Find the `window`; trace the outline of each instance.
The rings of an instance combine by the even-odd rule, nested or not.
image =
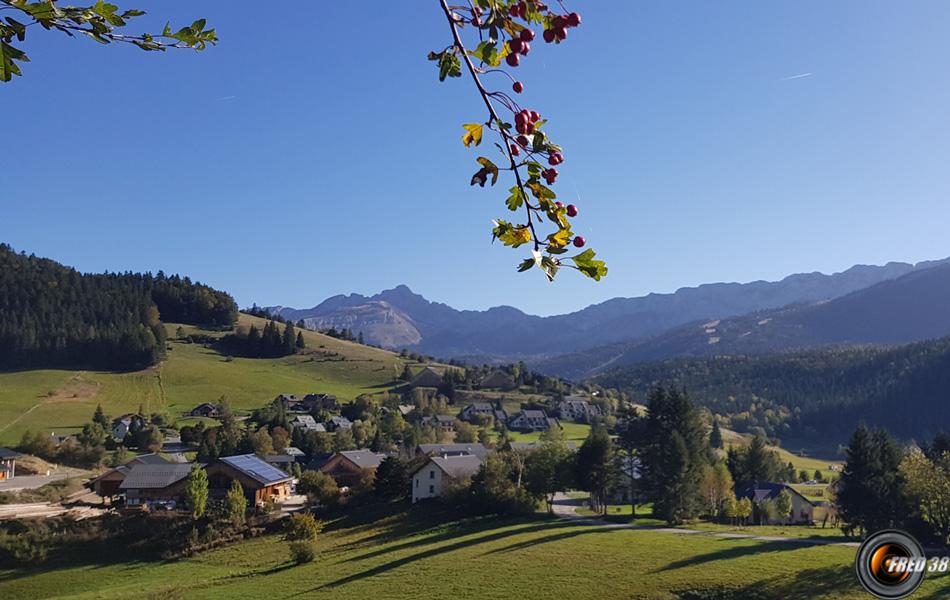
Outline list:
[[[434,470],[430,470],[429,475],[430,475],[430,479],[434,479],[435,475],[435,471]]]
[[[434,494],[434,487],[435,486],[431,485],[429,487],[429,492],[430,494]]]
[[[419,481],[417,478],[415,481],[415,487],[418,488],[419,486]]]

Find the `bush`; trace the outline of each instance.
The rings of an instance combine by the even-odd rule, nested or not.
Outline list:
[[[300,541],[294,541],[289,544],[288,548],[292,562],[298,565],[311,562],[315,559],[315,551],[312,542]]]
[[[294,513],[287,521],[285,528],[285,539],[289,541],[314,540],[319,532],[319,526],[315,518],[310,513]]]

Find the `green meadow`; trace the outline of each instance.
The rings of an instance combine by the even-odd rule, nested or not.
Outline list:
[[[439,523],[417,514],[381,518],[372,509],[364,514],[328,523],[317,539],[318,554],[314,562],[300,566],[289,565],[286,542],[274,534],[178,561],[149,563],[125,562],[119,549],[90,552],[68,552],[43,567],[19,571],[0,571],[0,598],[91,598],[230,598],[333,598],[338,600],[448,598],[480,600],[521,598],[622,600],[637,599],[866,599],[851,573],[855,549],[841,546],[812,546],[781,541],[730,540],[708,536],[586,526],[547,518],[484,519]],[[937,599],[950,592],[950,577],[929,578],[918,598]]]

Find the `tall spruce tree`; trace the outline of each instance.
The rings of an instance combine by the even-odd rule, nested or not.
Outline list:
[[[285,326],[281,341],[282,351],[283,355],[289,355],[295,352],[296,337],[297,337],[292,323],[289,319],[285,324]]]
[[[899,472],[902,453],[894,439],[884,430],[870,430],[862,423],[853,434],[847,448],[847,460],[839,481],[837,501],[840,512],[849,529],[856,529],[863,534],[901,525],[910,512],[902,492],[902,478]]]
[[[719,424],[717,420],[713,419],[712,429],[710,435],[710,447],[714,449],[722,449],[724,445],[722,435]]]
[[[697,516],[701,511],[700,485],[707,462],[708,439],[701,416],[684,391],[659,387],[650,396],[647,416],[644,426],[642,444],[639,451],[642,465],[642,480],[648,495],[654,502],[654,514],[672,524]]]
[[[590,492],[592,507],[602,509],[606,515],[607,505],[607,492],[616,476],[613,444],[607,432],[600,428],[593,428],[577,452],[576,463],[576,481],[581,489]]]

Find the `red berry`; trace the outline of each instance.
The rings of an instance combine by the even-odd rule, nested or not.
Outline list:
[[[555,201],[555,206],[558,208],[563,208],[563,203],[559,201],[557,201],[556,203]]]
[[[572,217],[576,217],[578,213],[578,210],[576,206],[572,204],[568,204],[570,205],[567,205],[567,212],[568,216]]]
[[[524,55],[528,55],[530,51],[530,44],[527,42],[521,42],[521,48],[520,53]]]
[[[520,39],[524,42],[530,42],[534,40],[535,34],[533,30],[525,28],[521,31],[519,35]]]
[[[573,240],[573,245],[578,248],[582,247],[586,244],[586,240],[581,236],[576,236]]]
[[[568,25],[568,21],[566,17],[561,15],[559,15],[554,18],[554,28],[555,30],[567,27]]]
[[[535,129],[534,124],[530,122],[529,122],[525,124],[525,133],[530,135],[534,133]]]
[[[567,17],[567,22],[570,27],[578,27],[581,23],[581,18],[579,14],[575,12],[571,12]]]
[[[530,122],[535,123],[540,120],[540,114],[535,111],[531,111],[530,114]]]
[[[546,43],[550,43],[554,41],[555,37],[555,32],[551,29],[544,29],[542,36]]]
[[[508,44],[511,52],[516,53],[522,53],[524,44],[520,39],[512,39]]]
[[[514,92],[519,94],[523,92],[524,88],[524,87],[522,83],[523,82],[517,81],[513,84],[512,88]]]
[[[550,155],[548,161],[550,165],[555,166],[563,162],[563,156],[557,152]]]
[[[513,67],[517,67],[520,62],[519,55],[515,53],[511,53],[506,56],[506,62],[509,66]]]
[[[519,135],[516,140],[519,145],[523,147],[527,147],[530,143],[528,139],[525,135]]]
[[[520,14],[521,7],[520,3],[516,3],[509,7],[509,15],[512,17],[518,17]]]
[[[527,132],[526,128],[526,124],[523,122],[516,122],[516,131],[520,134],[524,134]]]
[[[567,35],[567,29],[562,27],[563,28],[558,28],[555,32],[555,36],[558,40],[562,40],[566,39]]]
[[[514,144],[510,144],[510,150],[512,155],[517,157],[520,153],[518,146]]]

